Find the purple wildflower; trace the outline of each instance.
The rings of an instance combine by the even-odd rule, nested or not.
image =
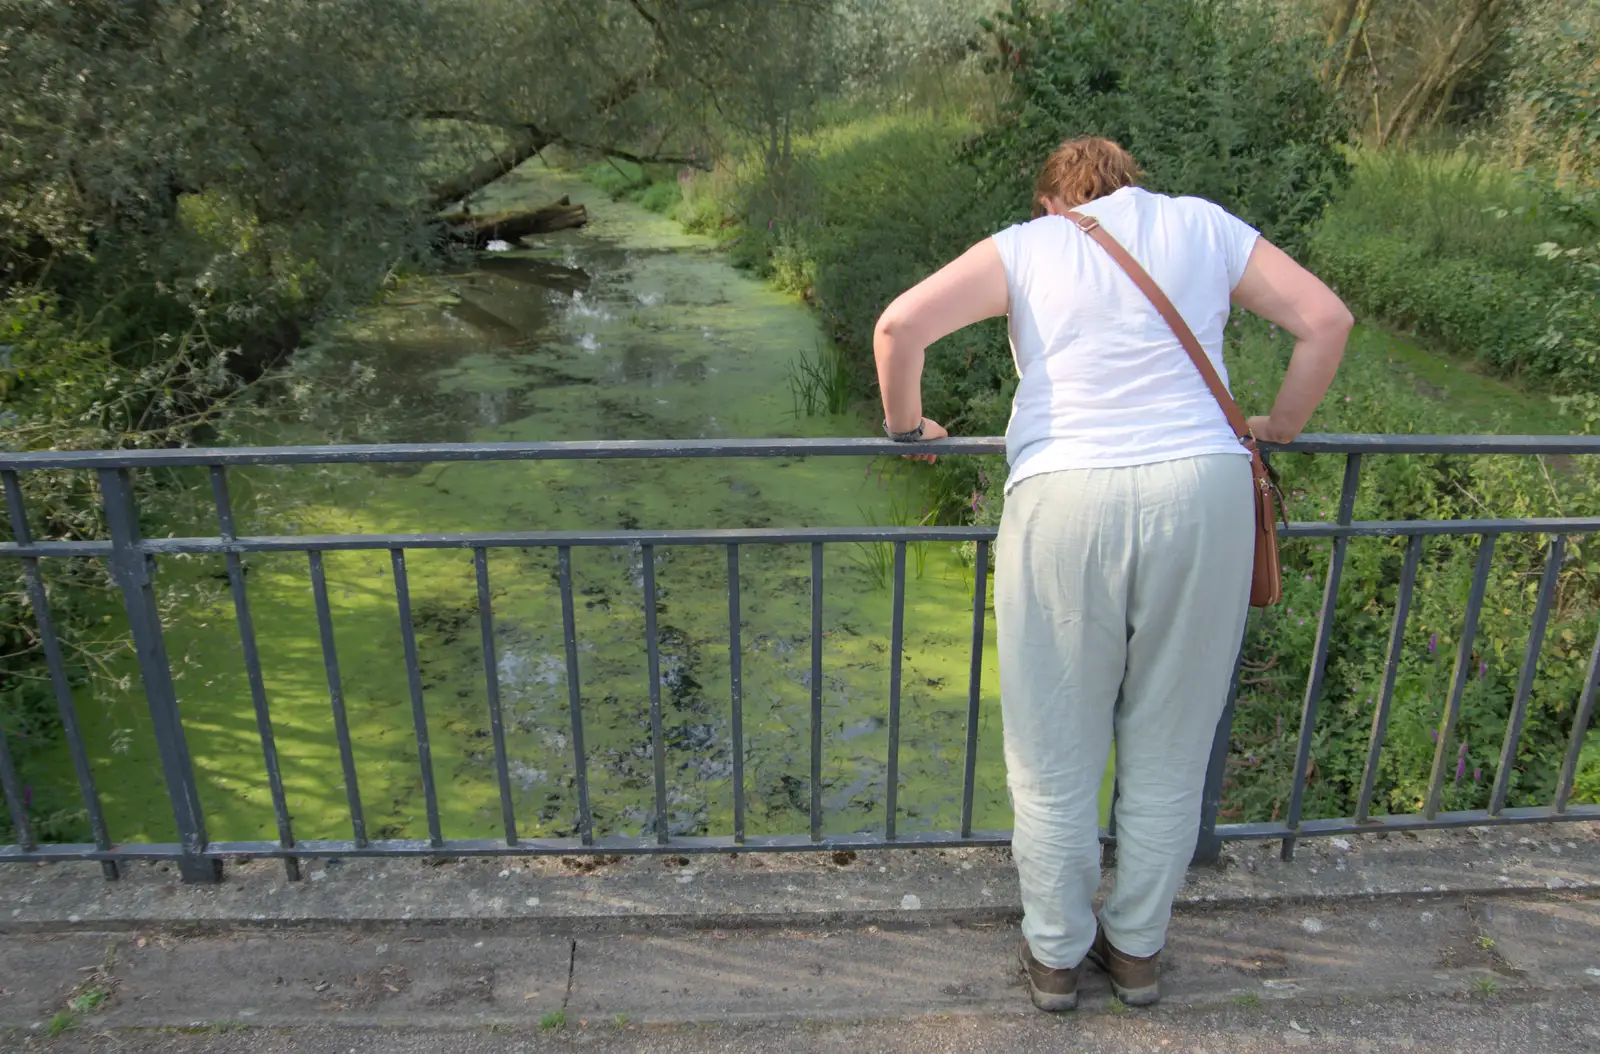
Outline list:
[[[1475,768],[1473,774],[1473,781],[1475,785],[1481,781],[1482,773],[1482,768]]]
[[[23,790],[23,805],[25,810],[31,809],[33,791],[31,785],[25,784]]]
[[[1436,744],[1438,741],[1438,733],[1437,729],[1430,729],[1430,734],[1432,739]]]
[[[1428,647],[1429,653],[1431,654],[1435,653],[1437,649],[1438,639],[1437,633],[1435,633],[1430,636]]]
[[[1458,754],[1458,763],[1456,769],[1455,781],[1458,783],[1464,777],[1466,769],[1466,755],[1467,745],[1464,741]]]
[[[1487,670],[1487,666],[1486,662],[1480,662],[1479,677],[1481,678],[1485,676]]]

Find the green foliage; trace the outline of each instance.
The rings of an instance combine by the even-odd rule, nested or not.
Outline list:
[[[91,988],[74,997],[69,1002],[69,1007],[74,1013],[83,1014],[91,1012],[106,1002],[110,997],[110,992],[103,988]]]
[[[422,230],[401,208],[415,199],[420,152],[411,123],[396,119],[412,89],[404,77],[383,76],[350,56],[401,51],[431,17],[422,0],[342,2],[292,0],[266,5],[233,2],[168,4],[7,0],[0,4],[0,114],[0,150],[9,159],[0,206],[0,248],[8,276],[43,274],[95,311],[109,297],[139,306],[151,324],[164,314],[206,319],[215,330],[285,305],[367,289],[386,272]]]
[[[1575,776],[1574,793],[1574,800],[1582,802],[1600,802],[1600,733],[1591,728],[1581,751]]]
[[[0,448],[15,450],[145,448],[175,445],[198,433],[225,440],[218,421],[243,391],[238,378],[228,370],[225,355],[190,333],[173,341],[164,356],[132,365],[121,360],[91,322],[63,312],[57,296],[36,290],[0,298]],[[80,841],[86,820],[76,795],[49,785],[35,789],[27,778],[31,762],[59,732],[60,720],[28,594],[17,562],[8,560],[0,588],[0,716],[28,794],[27,807],[38,839]],[[126,677],[110,672],[128,646],[121,633],[104,631],[113,620],[112,584],[103,561],[51,561],[45,578],[52,617],[62,640],[70,678],[77,684],[97,669],[96,685],[104,691],[127,691]],[[92,472],[37,471],[24,474],[23,487],[34,535],[55,539],[104,537],[98,492]],[[156,516],[170,509],[170,493],[158,473],[138,473],[145,509]],[[169,608],[192,601],[192,591],[176,588],[161,591],[161,603]],[[0,841],[10,836],[9,816],[0,817]]]
[[[1460,155],[1390,152],[1361,154],[1353,180],[1318,226],[1310,249],[1314,267],[1358,313],[1410,329],[1433,344],[1473,358],[1498,373],[1569,393],[1589,392],[1600,380],[1600,239],[1600,202],[1569,195]]]
[[[608,195],[613,200],[628,200],[654,212],[675,216],[684,202],[683,183],[686,176],[681,177],[668,166],[656,165],[646,166],[618,159],[608,159],[590,165],[583,169],[582,175],[585,180]]]
[[[980,99],[987,94],[978,61],[981,18],[994,10],[998,0],[836,0],[830,25],[839,87],[847,98],[883,106],[957,106]]]
[[[539,1025],[542,1030],[551,1031],[565,1029],[566,1021],[564,1009],[557,1009],[543,1014],[540,1018]]]
[[[1550,0],[1533,6],[1523,24],[1511,30],[1511,68],[1506,80],[1510,134],[1519,153],[1549,169],[1562,184],[1593,187],[1600,182],[1600,71],[1596,41],[1600,34],[1600,5],[1593,0]]]
[[[1265,5],[1224,0],[1086,0],[1049,13],[1030,0],[1016,0],[987,26],[999,54],[995,66],[1009,69],[1013,88],[996,124],[974,146],[990,181],[1002,189],[1016,219],[1028,213],[1033,178],[1046,156],[1065,138],[1102,135],[1128,148],[1146,170],[1148,186],[1157,191],[1206,197],[1246,219],[1283,247],[1294,251],[1346,172],[1339,146],[1348,139],[1351,119],[1339,99],[1314,73],[1319,42],[1282,24]]]
[[[998,199],[982,187],[976,170],[956,157],[971,128],[960,121],[920,118],[853,120],[798,142],[796,161],[782,180],[756,178],[724,190],[743,222],[735,257],[816,305],[831,337],[844,354],[858,391],[871,389],[871,335],[878,315],[898,294],[994,230],[994,217],[1004,210]],[[1001,325],[992,323],[950,336],[930,350],[927,366],[930,416],[971,431],[1003,424],[1003,411],[995,393],[1008,400],[1013,373]],[[704,193],[698,185],[712,182],[704,177],[691,186],[690,195]]]
[[[1444,765],[1443,809],[1486,807],[1527,642],[1528,622],[1545,564],[1545,538],[1505,536],[1497,546],[1481,621],[1466,660],[1460,719],[1449,741],[1439,745],[1461,637],[1460,623],[1477,553],[1477,538],[1435,538],[1425,544],[1377,780],[1373,811],[1415,812],[1422,804],[1436,754]],[[1281,606],[1253,614],[1224,797],[1225,819],[1281,819],[1290,792],[1301,710],[1330,550],[1328,541],[1299,540],[1284,544],[1285,598]],[[1359,789],[1373,714],[1380,691],[1403,550],[1399,540],[1360,539],[1349,544],[1306,789],[1306,816],[1350,815]],[[1355,519],[1586,516],[1600,511],[1600,476],[1587,464],[1553,466],[1537,458],[1431,457],[1368,458],[1355,508]],[[1587,540],[1569,539],[1568,555],[1509,785],[1511,805],[1550,802],[1583,682],[1591,643],[1600,624],[1600,555]],[[1332,391],[1310,425],[1309,431],[1454,433],[1494,429],[1494,422],[1467,422],[1393,372],[1378,340],[1354,343]],[[1230,326],[1229,359],[1235,389],[1249,413],[1265,410],[1285,366],[1292,341],[1263,325]],[[1291,520],[1330,520],[1336,512],[1342,466],[1338,458],[1281,455],[1274,460],[1285,480]]]

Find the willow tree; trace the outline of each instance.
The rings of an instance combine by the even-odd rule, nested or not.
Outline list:
[[[828,5],[760,0],[273,0],[0,0],[0,252],[0,287],[43,280],[91,313],[137,289],[136,329],[165,333],[200,319],[240,334],[279,318],[306,319],[368,293],[385,272],[428,250],[429,213],[472,192],[553,143],[636,159],[705,164],[709,129],[757,130],[781,145],[795,116],[815,100],[818,28]],[[113,343],[138,340],[126,326]]]

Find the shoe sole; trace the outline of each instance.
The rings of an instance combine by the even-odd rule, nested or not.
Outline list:
[[[1039,989],[1034,983],[1031,970],[1029,969],[1023,945],[1018,948],[1018,963],[1027,982],[1032,1004],[1039,1010],[1051,1013],[1067,1012],[1076,1009],[1078,1002],[1078,990],[1064,994],[1047,993]]]
[[[1160,998],[1159,983],[1137,988],[1127,988],[1116,982],[1112,975],[1108,964],[1092,947],[1085,958],[1107,975],[1114,993],[1120,1001],[1129,1006],[1148,1006],[1157,1003]]]
[[[1077,991],[1067,994],[1052,994],[1043,992],[1034,986],[1030,978],[1029,984],[1030,996],[1033,1005],[1039,1010],[1052,1013],[1057,1013],[1075,1010],[1078,1004],[1078,995]]]

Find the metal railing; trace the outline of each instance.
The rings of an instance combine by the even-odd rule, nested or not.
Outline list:
[[[292,879],[302,858],[348,856],[442,856],[649,852],[824,850],[1006,844],[1010,832],[972,829],[989,554],[994,527],[881,527],[238,536],[226,473],[238,466],[542,460],[997,454],[1004,450],[998,438],[956,438],[932,444],[898,445],[875,439],[791,439],[427,444],[17,453],[0,454],[0,471],[13,534],[0,556],[20,560],[93,844],[39,844],[33,837],[18,775],[0,728],[0,782],[19,841],[0,849],[0,862],[94,860],[114,879],[120,859],[172,860],[187,881],[215,881],[225,858],[282,858]],[[1600,437],[1388,436],[1308,436],[1282,450],[1346,458],[1336,520],[1287,525],[1285,538],[1331,538],[1332,546],[1305,694],[1287,815],[1273,822],[1217,824],[1238,676],[1215,736],[1205,788],[1197,861],[1215,860],[1225,839],[1282,839],[1286,859],[1301,836],[1599,818],[1600,806],[1569,804],[1583,738],[1593,714],[1600,667],[1600,638],[1595,642],[1553,801],[1543,807],[1505,808],[1509,783],[1568,536],[1600,532],[1600,518],[1484,519],[1355,522],[1353,515],[1363,456],[1416,454],[1582,455],[1600,453]],[[279,837],[274,841],[210,841],[152,585],[157,558],[178,554],[223,554]],[[68,670],[53,628],[39,560],[69,557],[106,559],[121,593],[179,839],[177,844],[117,842],[107,825],[79,724]],[[733,829],[724,835],[676,837],[669,835],[654,550],[660,546],[722,546],[727,555]],[[811,546],[810,804],[808,832],[782,835],[746,835],[740,622],[740,548],[774,543]],[[579,827],[575,838],[524,838],[517,834],[500,701],[487,551],[507,547],[555,549],[557,556]],[[908,833],[896,831],[906,545],[926,541],[975,542],[977,554],[959,830]],[[641,547],[655,830],[654,837],[596,837],[589,797],[571,559],[573,547]],[[823,547],[840,543],[888,544],[894,548],[885,816],[881,831],[824,835],[822,795]],[[366,833],[321,554],[342,549],[390,552],[429,838],[424,840],[372,839]],[[449,839],[442,830],[406,568],[408,550],[472,550],[504,839]],[[306,553],[353,838],[299,842],[293,835],[242,564],[243,553]],[[1357,809],[1350,818],[1302,820],[1303,797],[1347,546],[1356,536],[1409,538]],[[1478,555],[1424,808],[1416,814],[1370,815],[1423,538],[1442,535],[1479,536]],[[1549,535],[1551,542],[1489,809],[1440,812],[1449,740],[1459,714],[1497,537],[1506,534]],[[37,542],[31,536],[19,473],[43,468],[96,471],[109,539]],[[215,537],[145,538],[140,534],[132,472],[159,466],[209,469],[219,533]]]

